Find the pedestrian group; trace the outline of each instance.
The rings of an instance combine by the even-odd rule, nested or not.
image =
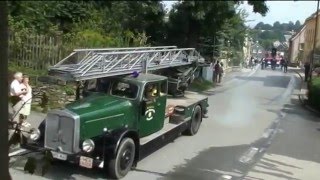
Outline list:
[[[30,115],[31,109],[32,93],[32,89],[29,83],[29,77],[26,75],[24,75],[20,72],[16,72],[14,75],[14,79],[11,84],[10,87],[10,100],[12,107],[13,110],[11,120],[15,122],[20,124],[25,127],[30,127],[31,125],[26,120],[29,115]]]
[[[212,81],[215,83],[221,83],[221,80],[224,72],[223,67],[223,63],[218,61],[215,62],[217,63],[213,63],[212,62],[211,67],[213,70],[213,76]]]

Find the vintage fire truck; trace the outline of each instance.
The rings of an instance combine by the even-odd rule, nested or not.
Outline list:
[[[194,135],[198,132],[202,119],[206,117],[209,105],[207,97],[193,92],[185,91],[182,98],[168,94],[168,76],[151,73],[158,70],[176,67],[190,66],[204,59],[194,48],[178,48],[174,46],[164,47],[116,48],[102,49],[76,49],[68,57],[49,69],[50,74],[64,79],[78,81],[77,100],[61,109],[51,110],[37,130],[33,130],[31,134],[22,146],[27,149],[32,150],[51,152],[53,158],[60,161],[70,162],[86,168],[102,168],[109,177],[119,179],[125,176],[133,167],[137,166],[138,161],[155,151],[181,134]]]

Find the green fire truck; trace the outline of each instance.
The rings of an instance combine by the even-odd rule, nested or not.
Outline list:
[[[168,77],[151,73],[156,70],[190,65],[203,59],[194,48],[178,48],[174,46],[161,47],[118,48],[100,49],[76,49],[68,57],[49,69],[50,74],[57,77],[78,82],[77,95],[77,100],[61,109],[51,110],[37,129],[33,131],[22,146],[26,149],[51,152],[53,158],[59,161],[71,162],[86,168],[102,168],[108,176],[118,179],[123,177],[133,168],[137,166],[138,161],[155,151],[181,134],[194,135],[198,132],[202,119],[206,117],[209,105],[207,97],[191,92],[185,91],[183,97],[174,97],[168,93]]]

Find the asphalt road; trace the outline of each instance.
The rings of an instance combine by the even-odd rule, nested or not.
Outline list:
[[[222,177],[236,179],[272,179],[262,172],[258,164],[268,160],[269,166],[281,157],[285,162],[288,157],[292,163],[294,159],[302,163],[298,168],[303,168],[305,174],[310,168],[316,169],[316,165],[320,160],[319,152],[320,144],[318,140],[319,134],[317,127],[316,117],[311,115],[295,102],[291,102],[292,94],[298,85],[299,79],[292,73],[283,73],[279,71],[262,70],[233,74],[232,78],[218,87],[205,93],[209,96],[210,109],[208,118],[204,120],[197,135],[192,137],[182,136],[140,161],[136,169],[131,172],[123,179],[127,180],[140,179],[152,179],[167,180],[176,179],[191,180],[222,179]],[[82,180],[86,179],[105,179],[103,172],[96,170],[89,170],[66,164],[54,165],[43,177],[37,174],[31,175],[23,173],[23,166],[26,157],[19,157],[17,162],[15,157],[10,172],[15,180],[30,179],[34,180],[41,179],[51,179],[55,180],[72,179]],[[295,169],[291,163],[293,172],[298,171],[303,174],[301,169]],[[306,170],[304,165],[311,167]],[[312,160],[315,164],[307,163]],[[276,173],[270,175],[276,177]]]

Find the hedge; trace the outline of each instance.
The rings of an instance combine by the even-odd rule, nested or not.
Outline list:
[[[320,111],[320,77],[317,77],[313,78],[309,87],[308,98],[309,104],[314,108]]]

